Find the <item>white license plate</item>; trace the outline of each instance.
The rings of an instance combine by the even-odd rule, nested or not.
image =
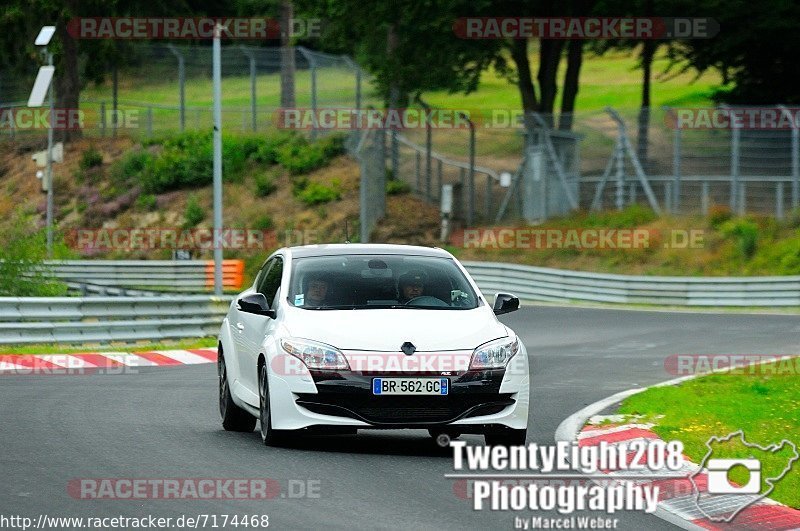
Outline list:
[[[449,392],[449,380],[446,378],[374,378],[372,382],[373,395],[447,395]]]

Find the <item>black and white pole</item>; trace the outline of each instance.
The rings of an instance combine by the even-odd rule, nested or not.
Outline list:
[[[213,208],[214,240],[214,294],[220,297],[223,293],[223,286],[222,269],[223,253],[221,236],[222,232],[222,143],[221,94],[221,44],[220,40],[221,26],[217,25],[214,32],[213,45],[213,117],[214,121],[213,136]]]
[[[55,26],[44,26],[40,31],[35,41],[35,45],[44,47],[43,52],[47,57],[47,66],[40,67],[28,101],[28,107],[42,107],[46,94],[49,98],[48,143],[46,161],[46,171],[45,175],[47,192],[46,213],[47,257],[52,259],[53,245],[53,180],[52,176],[53,154],[53,134],[54,102],[52,80],[54,76],[53,55],[46,49],[55,31]]]

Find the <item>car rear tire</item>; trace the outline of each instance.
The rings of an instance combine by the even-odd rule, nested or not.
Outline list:
[[[486,444],[490,446],[519,446],[525,444],[527,436],[527,429],[514,429],[502,426],[490,428],[484,435]]]
[[[279,445],[285,442],[285,432],[277,430],[272,428],[272,413],[270,405],[268,376],[266,364],[261,364],[259,371],[259,401],[260,405],[259,410],[260,432],[263,443],[268,446],[274,446]]]
[[[251,432],[255,429],[256,418],[246,411],[240,408],[233,402],[227,377],[227,372],[222,346],[218,346],[218,359],[217,363],[219,382],[219,409],[222,421],[223,428],[227,431],[244,432]]]

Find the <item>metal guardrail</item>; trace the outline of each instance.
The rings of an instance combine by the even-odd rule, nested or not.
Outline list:
[[[213,261],[201,260],[70,260],[66,261],[46,261],[47,268],[59,279],[81,283],[90,283],[96,286],[105,286],[151,288],[165,289],[170,291],[201,292],[213,288]],[[237,260],[225,260],[223,264],[223,282],[225,287],[238,289],[241,285],[243,265]]]
[[[576,272],[548,268],[488,262],[462,262],[484,294],[492,295],[499,291],[510,292],[524,300],[558,302],[578,301],[629,304],[722,307],[726,306],[777,307],[800,306],[800,276],[742,277],[672,277],[638,276]]]
[[[115,341],[162,340],[212,336],[217,333],[222,319],[229,308],[232,297],[212,297],[204,295],[185,296],[139,297],[0,297],[0,344],[63,343],[104,343]]]

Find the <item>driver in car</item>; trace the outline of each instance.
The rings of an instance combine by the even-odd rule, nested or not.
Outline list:
[[[401,304],[405,304],[409,301],[424,294],[426,278],[424,272],[418,269],[408,271],[399,277],[398,282],[398,299]]]

